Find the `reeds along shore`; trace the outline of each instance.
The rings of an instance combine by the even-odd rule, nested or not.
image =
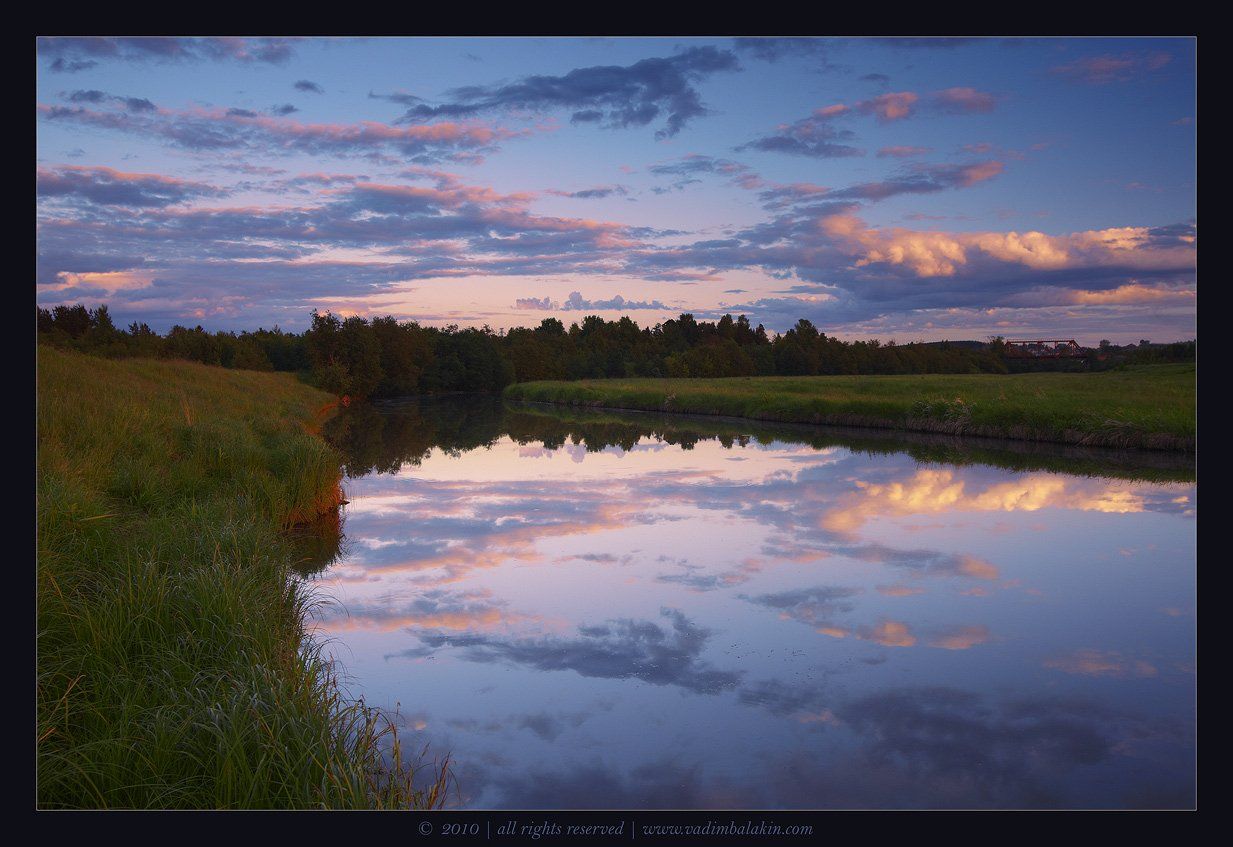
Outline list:
[[[781,422],[843,425],[1099,446],[1191,451],[1195,445],[1195,365],[1166,363],[1093,374],[1041,373],[1018,374],[792,377],[741,377],[717,379],[625,379],[519,383],[505,389],[507,399],[583,406],[742,417]]]
[[[391,720],[341,693],[333,670],[303,629],[314,599],[291,572],[296,556],[284,530],[339,505],[340,456],[315,434],[332,399],[284,374],[231,371],[188,363],[145,360],[110,361],[41,346],[38,352],[37,563],[37,802],[41,808],[327,808],[430,807],[441,804],[449,771],[444,761],[415,770],[403,762]]]

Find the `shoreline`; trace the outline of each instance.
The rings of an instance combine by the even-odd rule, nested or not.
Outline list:
[[[641,419],[660,424],[671,421],[686,430],[691,423],[704,430],[718,427],[748,433],[760,440],[775,436],[817,445],[833,443],[853,450],[904,452],[925,463],[973,464],[979,463],[1012,470],[1044,470],[1148,480],[1169,479],[1194,480],[1194,454],[1189,452],[1137,449],[906,430],[775,421],[733,416],[583,406],[524,400],[506,400],[508,407],[517,412],[573,420],[564,416],[575,415],[581,425],[591,416],[619,421]]]
[[[919,433],[1020,442],[1191,454],[1196,450],[1196,437],[1147,427],[1112,417],[1096,403],[1085,421],[1065,416],[1055,425],[980,419],[988,402],[983,396],[974,401],[950,400],[926,396],[963,379],[942,375],[907,378],[885,377],[886,384],[914,379],[924,382],[924,392],[906,398],[853,394],[838,398],[798,391],[774,391],[781,385],[817,384],[823,390],[836,386],[845,389],[879,383],[877,377],[734,378],[707,380],[628,379],[517,383],[506,388],[502,396],[508,400],[596,410],[628,411],[736,418],[777,423]],[[1048,382],[1048,377],[1100,378],[1104,375],[1035,374],[1034,383]],[[1025,375],[968,377],[969,385],[990,388],[970,380],[1016,380]],[[882,415],[869,409],[881,406]]]
[[[334,663],[311,636],[308,617],[318,598],[298,573],[294,531],[336,509],[343,497],[341,455],[320,436],[321,425],[334,411],[334,399],[286,374],[231,370],[193,363],[147,359],[111,360],[41,347],[38,352],[37,575],[36,805],[40,808],[431,808],[440,801],[447,770],[434,767],[426,788],[412,787],[413,767],[402,760],[392,717],[344,695]]]

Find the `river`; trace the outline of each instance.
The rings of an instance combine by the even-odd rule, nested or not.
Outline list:
[[[308,571],[321,604],[311,625],[344,674],[347,691],[395,715],[405,747],[451,757],[458,788],[450,804],[467,808],[916,808],[1189,807],[1195,792],[1196,531],[1194,466],[1168,457],[762,424],[746,421],[508,406],[492,397],[459,397],[361,406],[332,421],[326,435],[347,454],[342,532]]]

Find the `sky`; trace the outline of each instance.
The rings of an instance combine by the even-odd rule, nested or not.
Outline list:
[[[498,329],[627,314],[644,327],[689,311],[701,320],[740,314],[777,332],[806,317],[831,336],[891,340],[1074,338],[1083,344],[1181,340],[1196,336],[1196,41],[1191,38],[202,38],[46,37],[37,39],[37,300],[40,305],[106,304],[119,324],[140,320],[163,332],[176,323],[213,329],[306,328],[312,310]]]

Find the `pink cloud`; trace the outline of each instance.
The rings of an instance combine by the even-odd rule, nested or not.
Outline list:
[[[994,110],[996,103],[996,98],[988,92],[983,92],[971,87],[954,87],[935,92],[932,96],[933,104],[942,110],[954,113],[986,113]]]
[[[1062,671],[1069,674],[1123,678],[1132,677],[1155,677],[1158,672],[1155,666],[1145,661],[1126,657],[1116,652],[1087,649],[1077,651],[1071,654],[1046,659],[1043,663],[1045,667]]]
[[[884,122],[888,122],[903,119],[912,115],[914,107],[919,99],[917,94],[905,91],[888,93],[877,96],[869,100],[859,102],[854,106],[857,110],[867,114],[872,113]]]
[[[1172,58],[1170,54],[1161,52],[1130,52],[1116,55],[1110,54],[1086,57],[1051,68],[1050,74],[1089,84],[1100,85],[1116,82],[1127,82],[1144,73],[1160,69],[1169,63]]]

